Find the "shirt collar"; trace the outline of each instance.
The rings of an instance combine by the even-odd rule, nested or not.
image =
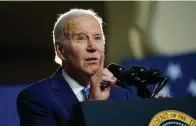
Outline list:
[[[62,69],[62,74],[65,80],[66,80],[73,91],[75,95],[78,95],[84,87],[82,86],[76,81],[72,78]]]

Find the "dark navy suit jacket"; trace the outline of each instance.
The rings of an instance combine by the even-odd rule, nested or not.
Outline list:
[[[54,75],[50,77],[32,84],[28,87],[19,93],[17,101],[17,106],[18,112],[20,119],[20,125],[23,126],[67,126],[73,115],[73,111],[74,107],[75,104],[79,103],[79,102],[73,91],[65,80],[62,75],[61,68],[54,74]],[[117,86],[113,86],[110,93],[109,100],[126,100],[130,98],[130,97],[129,93],[125,90]]]

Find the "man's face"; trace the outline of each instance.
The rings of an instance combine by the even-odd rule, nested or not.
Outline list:
[[[88,74],[93,75],[97,70],[100,64],[100,60],[104,53],[104,43],[100,25],[99,23],[94,17],[90,16],[79,16],[77,17],[72,17],[64,27],[69,39],[65,43],[65,47],[63,48],[64,52],[64,55],[67,61],[70,66],[71,67],[75,69],[80,70]]]

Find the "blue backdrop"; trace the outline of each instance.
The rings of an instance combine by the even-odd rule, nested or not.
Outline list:
[[[169,78],[169,80],[165,87],[162,89],[160,93],[163,94],[167,94],[172,97],[181,97],[192,96],[196,96],[196,66],[195,68],[196,60],[196,53],[189,53],[191,54],[187,54],[175,56],[162,57],[164,56],[154,57],[148,57],[142,60],[125,60],[121,62],[121,66],[122,65],[127,68],[128,68],[133,65],[137,65],[146,67],[147,69],[154,68],[158,69],[161,73]],[[129,91],[132,92],[130,91],[134,92],[131,94],[135,95],[136,89],[133,87],[129,87]]]

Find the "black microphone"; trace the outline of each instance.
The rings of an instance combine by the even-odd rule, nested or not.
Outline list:
[[[122,66],[121,66],[117,64],[111,63],[113,64],[109,64],[107,68],[108,68],[108,70],[114,74],[114,75],[119,81],[126,82],[126,84],[131,85],[133,85],[137,87],[138,89],[138,96],[145,97],[151,97],[155,95],[164,87],[168,80],[168,78],[163,76],[161,76],[160,72],[156,69],[151,69],[147,70],[146,68],[139,66],[131,66],[128,70]],[[152,96],[147,86],[150,84],[157,84],[153,94]],[[119,84],[119,86],[124,87],[126,87],[122,84]]]
[[[107,67],[109,71],[113,73],[113,74],[118,80],[122,80],[128,83],[128,85],[136,85],[134,86],[139,87],[142,85],[140,84],[145,84],[146,82],[145,80],[141,79],[138,75],[138,73],[133,71],[129,71],[125,68],[124,67],[117,64],[111,63],[113,64],[109,64]]]
[[[125,76],[127,73],[127,72],[126,68],[123,67],[117,64],[112,63],[107,66],[107,67],[109,71],[113,73],[115,77],[119,79],[123,77],[121,76]]]
[[[165,77],[161,76],[160,71],[156,69],[151,69],[147,70],[146,68],[139,66],[131,66],[129,69],[130,73],[131,71],[133,72],[137,72],[140,78],[143,78],[141,79],[145,80],[150,84],[155,84],[160,81],[162,81],[166,78]]]
[[[146,80],[141,79],[138,74],[137,72],[133,71],[129,71],[125,68],[119,65],[115,64],[109,64],[107,68],[108,68],[109,71],[113,73],[116,78],[121,81],[126,82],[126,84],[131,85],[133,85],[137,87],[138,89],[138,96],[143,97],[143,98],[146,97],[151,97],[151,93],[147,86],[147,84]],[[121,83],[120,85],[119,83],[119,86],[124,87],[126,87],[125,84]]]

